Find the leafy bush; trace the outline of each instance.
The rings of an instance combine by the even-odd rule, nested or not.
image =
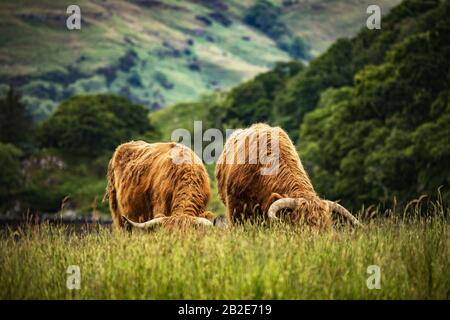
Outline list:
[[[111,151],[119,144],[127,141],[136,136],[152,130],[148,117],[148,111],[145,107],[132,103],[124,98],[112,95],[102,94],[98,95],[87,95],[77,96],[64,101],[50,118],[43,123],[40,129],[40,139],[42,146],[56,148],[69,155],[95,157],[107,151]]]

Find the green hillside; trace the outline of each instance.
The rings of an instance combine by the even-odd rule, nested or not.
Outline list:
[[[283,35],[277,36],[250,23],[249,11],[258,1],[203,1],[199,0],[181,1],[128,0],[91,1],[83,0],[77,2],[81,9],[83,29],[70,31],[66,27],[66,8],[73,2],[66,0],[48,1],[20,0],[0,2],[0,90],[10,82],[19,89],[35,118],[40,119],[45,118],[59,102],[74,95],[91,92],[113,92],[154,109],[180,102],[192,101],[198,98],[202,93],[227,89],[272,67],[276,61],[289,61],[298,49],[292,50],[291,42],[301,39],[297,44],[304,45],[305,54],[312,56],[320,53],[339,37],[352,35],[365,23],[368,0],[354,0],[342,2],[321,0],[297,1],[273,1],[274,23],[282,27]],[[384,13],[400,1],[378,1]]]

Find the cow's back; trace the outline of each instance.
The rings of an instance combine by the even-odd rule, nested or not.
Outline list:
[[[255,207],[265,213],[272,202],[278,199],[278,195],[282,197],[300,197],[302,192],[315,192],[300,161],[293,144],[285,131],[277,127],[273,127],[263,124],[257,124],[230,136],[218,161],[216,168],[216,174],[219,196],[227,207],[228,215],[242,214],[246,216],[255,214]],[[253,136],[257,131],[258,135],[265,134],[270,137],[277,137],[278,148],[267,154],[278,158],[278,167],[270,174],[262,174],[267,166],[267,162],[261,163],[259,156],[260,144],[245,142],[248,137]],[[240,164],[235,161],[238,153],[252,153],[258,157],[256,164],[249,163],[249,157],[245,156],[245,162]],[[272,150],[271,141],[269,137],[265,150]]]
[[[200,161],[190,149],[175,143],[156,143],[150,144],[143,141],[132,141],[121,145],[117,148],[110,162],[109,176],[113,176],[112,182],[117,204],[117,213],[111,208],[113,216],[124,215],[133,220],[141,222],[157,217],[171,215],[177,200],[181,201],[186,189],[191,187],[184,185],[188,176],[197,181],[199,188],[192,191],[202,193],[199,197],[201,203],[200,207],[209,201],[209,183],[206,171],[201,163],[179,163],[180,157]],[[200,188],[208,188],[201,192]]]

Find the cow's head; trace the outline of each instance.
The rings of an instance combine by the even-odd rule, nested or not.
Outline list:
[[[292,223],[299,224],[303,224],[321,227],[328,227],[332,225],[332,213],[334,212],[342,216],[357,226],[361,227],[362,225],[347,209],[335,202],[321,199],[317,197],[311,199],[299,198],[282,198],[272,203],[268,210],[268,217],[273,220],[281,220],[276,214],[285,209],[289,209],[290,213],[289,219]]]

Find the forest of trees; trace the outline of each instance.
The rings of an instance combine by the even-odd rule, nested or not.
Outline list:
[[[363,205],[403,203],[424,194],[435,195],[439,187],[443,185],[443,196],[449,200],[450,169],[450,2],[435,0],[410,0],[402,3],[383,18],[381,31],[364,29],[353,39],[340,39],[323,54],[306,65],[296,61],[277,64],[274,69],[236,87],[228,92],[212,94],[194,103],[186,103],[170,107],[166,123],[149,123],[148,110],[121,97],[106,94],[78,96],[65,100],[45,122],[34,124],[13,87],[0,100],[0,204],[11,207],[19,200],[22,206],[44,211],[58,211],[63,198],[69,196],[73,205],[84,210],[101,205],[107,161],[118,144],[127,140],[140,138],[152,142],[162,138],[156,127],[170,128],[173,119],[191,104],[201,117],[193,120],[204,120],[204,127],[237,128],[260,122],[278,125],[287,130],[297,147],[301,158],[318,192],[326,198],[340,199],[345,206],[355,210]],[[259,24],[257,17],[260,7],[247,17],[249,23]]]
[[[280,64],[273,70],[235,88],[226,96],[220,112],[222,127],[243,127],[262,120],[286,129],[298,147],[299,153],[318,191],[327,198],[341,199],[344,204],[355,209],[364,204],[368,205],[393,201],[404,202],[424,194],[435,195],[441,185],[448,199],[450,179],[450,55],[450,2],[435,0],[420,1],[404,1],[384,18],[381,30],[363,29],[354,39],[339,39],[329,50],[306,66],[296,62]]]

